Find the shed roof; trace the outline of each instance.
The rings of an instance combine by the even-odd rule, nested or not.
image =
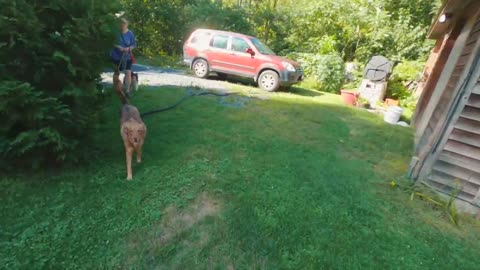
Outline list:
[[[444,0],[439,12],[436,16],[429,33],[428,36],[429,39],[437,39],[441,38],[448,33],[454,23],[459,20],[465,18],[466,8],[469,4],[476,0]],[[439,22],[439,19],[442,14],[448,14],[451,16],[447,21],[443,23]]]

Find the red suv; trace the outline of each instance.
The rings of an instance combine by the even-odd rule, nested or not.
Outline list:
[[[303,80],[304,74],[302,69],[298,63],[288,59],[276,56],[275,53],[258,39],[254,37],[236,33],[204,29],[198,29],[192,33],[184,45],[184,62],[189,65],[197,77],[206,78],[210,72],[215,72],[220,76],[232,75],[251,78],[257,83],[260,88],[269,91],[275,91],[281,87],[288,87]]]

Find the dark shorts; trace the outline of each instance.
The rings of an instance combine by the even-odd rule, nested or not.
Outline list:
[[[131,71],[132,63],[132,61],[130,60],[124,61],[120,66],[120,61],[114,60],[113,61],[114,66],[115,64],[115,69],[119,68],[120,71],[122,71],[126,70]]]

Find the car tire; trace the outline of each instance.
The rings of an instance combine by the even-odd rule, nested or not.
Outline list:
[[[267,71],[262,72],[258,78],[258,82],[257,80],[258,85],[261,89],[269,92],[273,92],[278,90],[280,86],[279,76],[275,71],[269,70],[265,70]]]
[[[209,66],[207,61],[203,59],[199,59],[195,60],[192,66],[192,69],[195,75],[196,76],[200,78],[207,78],[209,74]]]

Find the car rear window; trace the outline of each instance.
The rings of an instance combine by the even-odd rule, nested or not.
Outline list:
[[[197,32],[193,37],[191,41],[191,44],[197,44],[204,45],[208,44],[209,40],[210,40],[211,34],[210,32]]]
[[[233,37],[232,41],[232,45],[231,46],[233,51],[242,52],[246,52],[246,50],[250,48],[250,46],[245,39],[237,37]]]
[[[213,38],[211,46],[217,48],[223,49],[227,49],[229,36],[227,35],[215,35]]]

